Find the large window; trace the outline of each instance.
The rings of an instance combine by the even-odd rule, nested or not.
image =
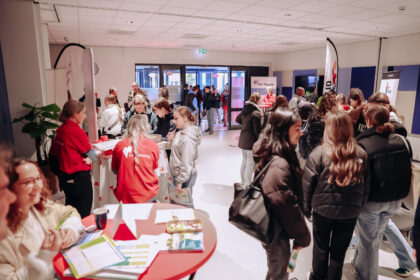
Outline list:
[[[186,75],[186,84],[194,86],[195,85],[197,85],[197,76],[196,72],[187,72]]]
[[[136,80],[139,85],[139,87],[147,92],[148,98],[151,102],[155,101],[158,97],[159,79],[159,66],[153,65],[136,65]]]

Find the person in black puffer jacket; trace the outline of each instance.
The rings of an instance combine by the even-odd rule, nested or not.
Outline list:
[[[386,107],[372,103],[368,103],[365,109],[365,118],[368,129],[358,136],[357,141],[367,153],[369,162],[371,177],[371,188],[367,203],[360,214],[356,225],[359,242],[356,247],[355,258],[355,268],[358,279],[377,279],[378,275],[378,261],[379,247],[386,227],[391,216],[396,213],[401,204],[401,200],[408,195],[411,182],[412,172],[410,150],[408,141],[400,135],[394,134],[394,126],[389,122],[390,118],[390,113]]]
[[[304,130],[304,133],[299,143],[300,155],[305,159],[307,159],[309,155],[316,147],[322,143],[322,139],[324,131],[324,118],[327,113],[332,110],[336,108],[336,99],[328,93],[324,93],[318,108],[308,119],[307,123]]]
[[[328,113],[325,118],[325,128],[323,140],[323,144],[313,150],[306,163],[302,182],[303,194],[303,204],[304,214],[309,218],[313,209],[313,231],[314,241],[311,280],[322,279],[341,279],[344,259],[347,248],[351,240],[358,216],[367,199],[369,192],[369,171],[366,152],[358,145],[353,137],[353,128],[351,119],[345,111],[333,111]]]
[[[260,111],[258,106],[260,101],[260,94],[257,92],[253,92],[248,102],[246,102],[244,107],[240,114],[236,118],[237,123],[241,124],[241,129],[238,146],[242,151],[241,178],[241,183],[244,185],[248,185],[252,179],[252,175],[254,171],[254,162],[252,154],[252,148],[254,144],[257,140],[261,131],[261,116]]]

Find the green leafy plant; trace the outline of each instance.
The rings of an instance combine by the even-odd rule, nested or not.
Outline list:
[[[30,135],[31,138],[35,140],[36,154],[38,163],[42,163],[44,161],[48,161],[47,146],[48,141],[49,141],[55,137],[55,131],[59,126],[56,122],[59,118],[59,114],[61,110],[58,105],[54,104],[50,104],[45,106],[39,107],[35,106],[38,104],[33,105],[33,106],[26,103],[21,104],[24,108],[29,110],[29,112],[23,116],[19,118],[14,118],[13,123],[21,122],[25,124],[22,128],[22,132]]]

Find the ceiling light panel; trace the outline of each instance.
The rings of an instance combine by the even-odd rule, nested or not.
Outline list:
[[[298,5],[292,7],[291,9],[293,10],[310,13],[316,13],[324,10],[329,9],[334,6],[333,4],[320,1],[316,0],[311,0]]]

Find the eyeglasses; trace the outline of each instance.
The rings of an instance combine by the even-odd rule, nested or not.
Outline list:
[[[134,103],[134,105],[144,105],[144,103]]]
[[[21,182],[17,182],[20,184],[27,186],[33,186],[38,183],[39,184],[43,182],[41,181],[43,181],[41,176],[40,176],[33,178],[29,178]]]

